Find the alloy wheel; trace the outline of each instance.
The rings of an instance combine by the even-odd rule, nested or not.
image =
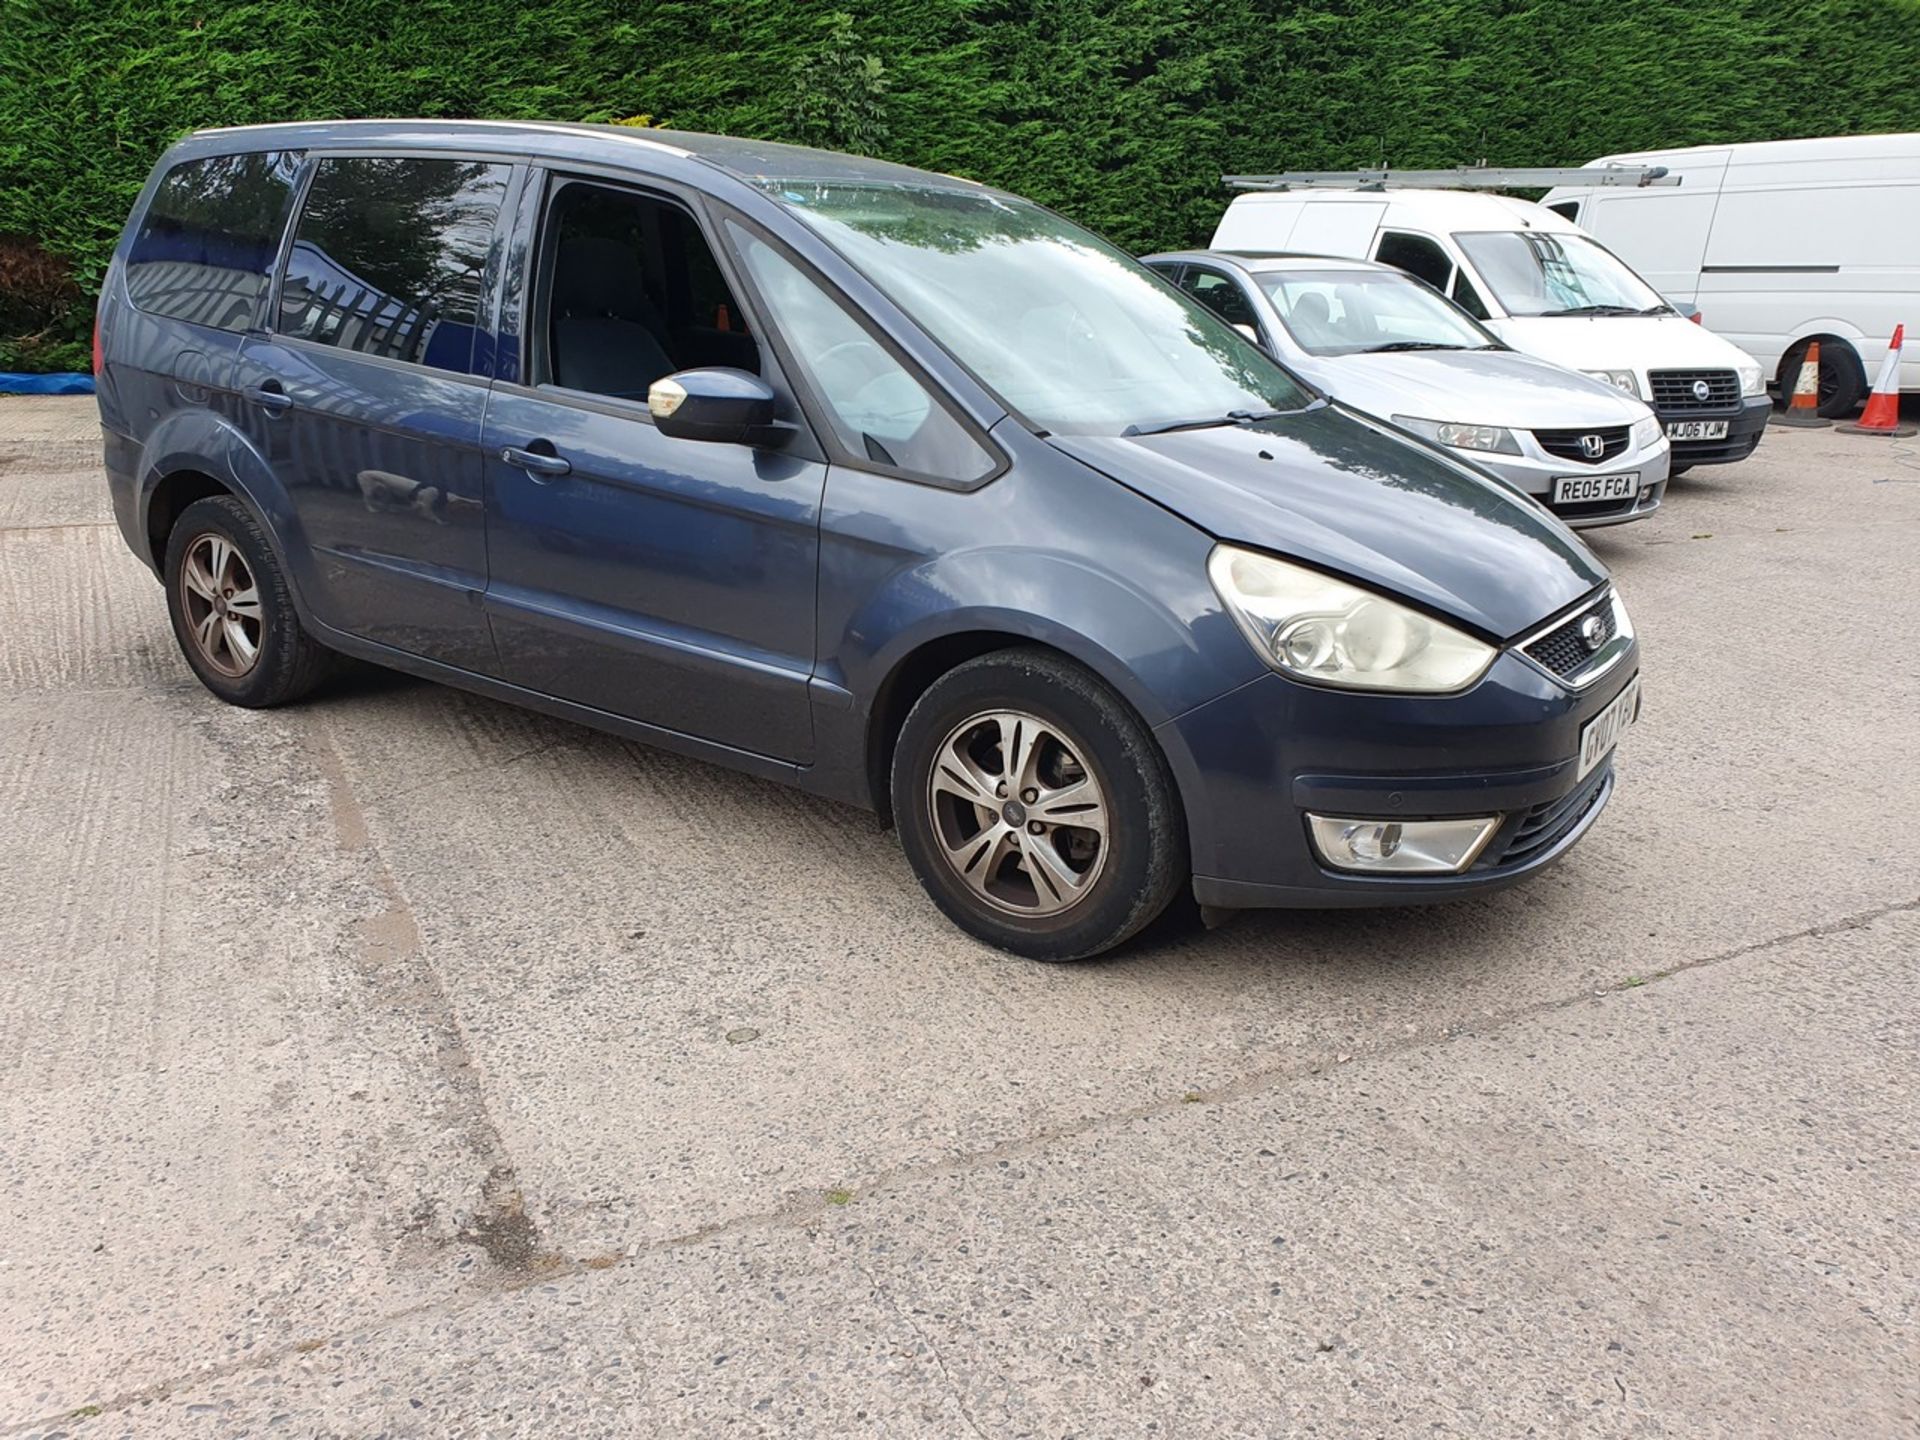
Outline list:
[[[259,659],[263,635],[260,591],[239,549],[225,536],[210,531],[197,536],[187,548],[179,570],[180,599],[188,638],[200,660],[221,675],[237,679],[250,673]]]
[[[1060,727],[1023,711],[1002,710],[979,713],[954,728],[936,752],[927,784],[936,847],[960,880],[978,897],[999,910],[1026,917],[1049,917],[1069,909],[1092,891],[1105,866],[1109,837],[1109,808],[1098,779],[1082,759],[1082,747]]]

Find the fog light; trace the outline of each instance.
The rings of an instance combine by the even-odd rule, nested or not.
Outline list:
[[[1456,873],[1468,867],[1479,854],[1498,826],[1498,816],[1439,820],[1373,820],[1308,815],[1314,845],[1322,860],[1332,868],[1355,871],[1394,873]]]

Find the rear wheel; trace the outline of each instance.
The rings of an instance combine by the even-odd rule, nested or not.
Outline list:
[[[1049,651],[1020,649],[993,653],[962,665],[935,683],[915,704],[902,729],[893,759],[892,790],[904,848],[930,898],[961,928],[992,945],[1030,958],[1060,961],[1090,957],[1124,941],[1161,914],[1188,876],[1184,826],[1170,774],[1156,744],[1130,708],[1095,676]]]
[[[1836,337],[1820,337],[1818,390],[1818,413],[1825,418],[1842,418],[1851,415],[1859,406],[1867,388],[1866,376],[1858,354],[1849,343]],[[1807,340],[1790,347],[1783,357],[1777,377],[1783,404],[1789,405],[1811,340]]]
[[[266,708],[302,698],[326,677],[335,656],[302,629],[284,575],[259,523],[243,503],[228,495],[198,500],[183,511],[167,539],[164,572],[170,616],[181,652],[202,683],[223,701],[248,708]]]

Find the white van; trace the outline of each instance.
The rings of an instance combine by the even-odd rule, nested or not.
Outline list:
[[[1608,381],[1652,405],[1671,441],[1674,474],[1694,465],[1737,462],[1753,452],[1772,410],[1761,365],[1728,341],[1678,315],[1652,287],[1571,221],[1536,204],[1487,192],[1417,189],[1260,190],[1240,195],[1231,203],[1212,237],[1211,249],[1253,253],[1337,256],[1379,260],[1407,270],[1462,306],[1513,348]]]
[[[1897,324],[1920,325],[1920,134],[1910,133],[1700,147],[1609,157],[1592,164],[1660,164],[1669,174],[1659,187],[1590,189],[1570,184],[1550,191],[1543,203],[1598,238],[1670,299],[1697,304],[1707,324],[1758,358],[1779,384],[1790,390],[1810,339],[1821,341],[1821,412],[1832,416],[1850,413],[1859,403]],[[1900,389],[1920,392],[1920,345],[1902,358]]]

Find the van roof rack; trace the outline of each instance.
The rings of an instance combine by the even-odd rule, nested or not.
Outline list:
[[[1335,190],[1382,191],[1390,187],[1479,190],[1572,186],[1591,188],[1678,185],[1679,177],[1669,177],[1666,166],[1526,167],[1494,167],[1477,165],[1431,170],[1363,169],[1352,171],[1301,171],[1262,175],[1223,175],[1224,185],[1238,190],[1283,191],[1295,188]]]

